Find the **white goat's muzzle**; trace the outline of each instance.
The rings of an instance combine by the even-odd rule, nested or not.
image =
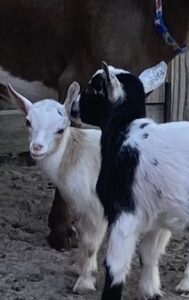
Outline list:
[[[46,155],[46,151],[45,147],[41,144],[32,142],[30,145],[30,151],[32,158],[34,158],[36,160],[41,159]]]

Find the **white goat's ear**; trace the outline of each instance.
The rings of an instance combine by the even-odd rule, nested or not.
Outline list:
[[[166,78],[167,72],[167,64],[163,61],[161,62],[155,66],[144,71],[139,75],[139,78],[143,84],[144,88],[144,90],[146,94],[160,87],[164,82]]]
[[[26,98],[14,90],[10,84],[7,86],[7,90],[9,95],[11,99],[17,106],[20,110],[26,114],[27,114],[29,109],[33,104]]]
[[[106,62],[103,61],[102,64],[102,69],[104,70],[104,74],[103,74],[105,81],[109,101],[113,103],[117,101],[120,97],[122,97],[124,92],[122,86],[120,82],[116,76],[110,69],[106,63]]]
[[[74,102],[78,100],[79,95],[80,91],[80,87],[79,83],[75,82],[74,82],[69,86],[66,98],[64,105],[66,110],[69,115],[71,114],[71,109]]]

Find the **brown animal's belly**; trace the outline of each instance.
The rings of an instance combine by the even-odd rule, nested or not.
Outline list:
[[[15,76],[6,71],[0,66],[0,82],[4,84],[6,84],[10,83],[16,90],[29,99],[34,102],[43,99],[53,99],[57,100],[58,99],[58,95],[57,91],[53,88],[50,88],[45,85],[42,81],[28,81]]]

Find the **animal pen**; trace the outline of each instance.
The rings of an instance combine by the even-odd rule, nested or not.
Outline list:
[[[189,120],[189,52],[176,57],[169,65],[167,79],[164,85],[150,95],[147,99],[146,105],[147,109],[147,115],[158,122],[174,121],[179,120]],[[13,153],[24,152],[28,150],[27,136],[25,128],[25,119],[21,112],[10,105],[1,100],[0,101],[0,153]]]

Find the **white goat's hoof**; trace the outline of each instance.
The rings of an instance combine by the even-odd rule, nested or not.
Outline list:
[[[189,294],[189,282],[188,278],[187,280],[184,278],[183,278],[180,283],[176,286],[176,291],[180,294],[182,295],[180,296],[187,296],[188,298]]]
[[[95,291],[96,289],[94,284],[95,282],[95,278],[91,277],[90,279],[82,278],[84,277],[79,277],[76,282],[73,288],[74,293],[76,293],[83,294],[88,292],[89,291]]]
[[[161,290],[157,289],[156,288],[153,292],[152,289],[150,293],[148,292],[149,293],[145,292],[146,293],[142,292],[144,293],[139,292],[138,295],[137,300],[159,300],[161,299],[163,294]]]

